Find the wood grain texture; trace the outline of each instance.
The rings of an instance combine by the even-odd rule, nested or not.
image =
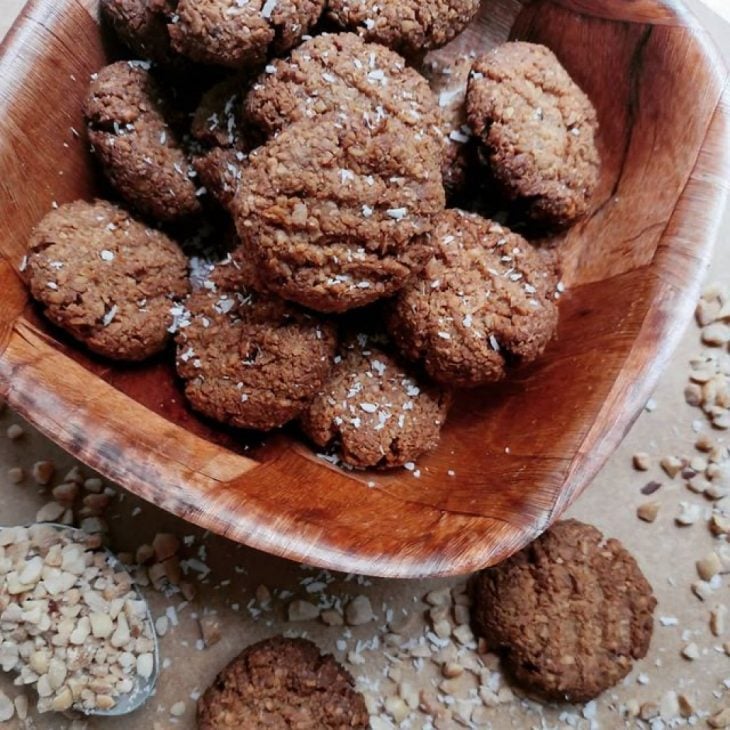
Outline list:
[[[549,44],[597,104],[602,126],[600,144],[605,163],[594,213],[563,237],[569,293],[563,298],[559,337],[539,364],[520,371],[510,383],[459,397],[438,451],[419,462],[420,479],[404,471],[384,475],[342,473],[321,461],[287,431],[265,440],[202,422],[188,410],[168,361],[160,360],[145,367],[125,368],[92,358],[44,323],[28,300],[17,273],[31,226],[56,202],[91,196],[100,190],[87,154],[79,108],[89,74],[104,64],[110,50],[100,36],[92,0],[34,0],[2,47],[0,86],[0,215],[6,223],[0,242],[0,389],[10,403],[53,439],[116,482],[184,518],[262,550],[338,570],[403,577],[465,573],[504,558],[543,531],[578,496],[622,438],[647,399],[688,321],[717,232],[730,178],[730,114],[726,72],[704,34],[678,3],[653,0],[537,0],[524,6],[515,0],[489,0],[474,26],[439,56],[485,49],[511,36]]]
[[[556,0],[557,4],[575,13],[617,21],[623,21],[644,24],[650,24],[654,26],[663,24],[679,26],[683,25],[681,11],[682,7],[681,2],[672,2],[668,0],[664,2],[658,2],[654,0]]]

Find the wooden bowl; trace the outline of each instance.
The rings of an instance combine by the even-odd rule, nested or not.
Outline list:
[[[111,480],[184,519],[261,550],[327,568],[382,576],[415,577],[466,573],[506,558],[545,530],[586,487],[642,409],[690,317],[723,211],[730,164],[726,71],[704,33],[680,3],[651,0],[540,0],[524,5],[513,0],[488,0],[474,26],[439,56],[487,48],[511,36],[550,45],[597,106],[601,123],[602,178],[593,214],[564,236],[567,294],[563,297],[559,338],[536,366],[522,370],[506,385],[459,397],[438,450],[419,462],[420,478],[404,470],[386,474],[341,473],[311,453],[292,431],[261,440],[204,423],[188,410],[168,358],[144,367],[121,366],[93,359],[40,318],[17,274],[30,229],[52,206],[99,192],[84,136],[80,108],[89,75],[104,64],[107,57],[93,0],[33,0],[3,45],[0,60],[0,250],[0,390],[9,403],[45,434]]]

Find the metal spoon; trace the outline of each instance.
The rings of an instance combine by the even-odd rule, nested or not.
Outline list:
[[[87,716],[112,717],[117,717],[129,714],[140,708],[149,698],[153,694],[160,670],[159,647],[153,619],[146,600],[135,583],[131,582],[132,588],[138,599],[144,603],[146,611],[145,621],[154,646],[153,651],[153,671],[148,679],[144,679],[138,676],[135,677],[135,687],[128,693],[115,698],[116,702],[115,706],[109,710],[97,709],[89,709],[82,706],[72,705],[73,709]],[[43,526],[74,534],[81,537],[88,538],[89,534],[79,529],[55,523],[35,523],[25,527]],[[114,554],[106,548],[99,548],[106,553],[108,565],[116,571],[129,572]]]

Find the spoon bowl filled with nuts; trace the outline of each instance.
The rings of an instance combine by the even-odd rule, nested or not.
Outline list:
[[[34,687],[38,692],[38,712],[76,711],[85,715],[118,716],[130,713],[142,706],[153,693],[159,671],[159,653],[154,625],[146,602],[117,558],[102,546],[100,537],[61,525],[35,524],[30,526],[0,527],[0,669],[17,674],[15,685]]]

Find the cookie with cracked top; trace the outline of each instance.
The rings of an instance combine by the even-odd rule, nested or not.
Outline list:
[[[179,134],[180,115],[161,85],[150,75],[149,64],[136,61],[120,61],[105,67],[92,78],[84,108],[90,142],[107,178],[128,204],[157,221],[170,222],[201,212],[201,204],[193,177],[194,171]]]
[[[371,121],[337,113],[295,123],[253,152],[231,208],[240,238],[249,246],[268,288],[284,297],[317,311],[342,312],[366,305],[397,292],[413,274],[423,269],[433,251],[430,234],[435,216],[444,209],[445,197],[441,179],[439,154],[432,139],[391,117]]]
[[[462,32],[475,17],[479,9],[480,0],[391,0],[387,3],[380,0],[328,0],[327,17],[340,27],[357,32],[367,40],[377,42],[411,56],[418,56],[429,50],[442,47]]]
[[[337,339],[335,327],[311,313],[304,311],[265,291],[245,251],[241,249],[212,268],[188,301],[180,315],[177,339],[177,370],[185,385],[185,394],[194,409],[214,420],[240,428],[268,431],[284,425],[298,416],[326,381],[332,367]]]
[[[555,300],[557,279],[554,263],[521,237],[496,222],[455,209],[448,209],[436,218],[432,239],[436,253],[420,273],[411,278],[388,307],[387,328],[395,343],[407,359],[421,363],[433,379],[447,386],[474,387],[503,379],[514,364],[531,362],[538,358],[557,331],[558,311]]]
[[[244,3],[231,0],[179,0],[175,13],[168,27],[173,49],[195,61],[237,69],[254,67],[264,63],[269,53],[282,54],[295,47],[317,22],[324,8],[325,0],[248,0]]]
[[[336,446],[339,457],[345,464],[355,468],[391,468],[404,465],[436,447],[451,403],[450,393],[413,375],[377,340],[364,333],[348,338],[342,345],[331,376],[300,418],[303,432],[321,448]]]
[[[427,81],[398,54],[382,45],[365,42],[353,33],[328,34],[324,33],[305,42],[284,59],[275,60],[259,78],[244,102],[246,120],[269,137],[292,123],[321,116],[330,112],[341,111],[375,120],[390,115],[415,131],[432,136],[439,147],[444,147],[443,118]]]
[[[363,697],[355,688],[352,676],[329,655],[322,655],[317,646],[308,640],[274,637],[248,647],[222,671],[198,702],[197,717],[199,730],[253,730],[257,728],[343,730],[366,729],[369,725],[369,718]]]
[[[173,320],[171,308],[188,293],[187,260],[178,245],[161,232],[148,227],[114,204],[103,201],[76,201],[53,210],[37,225],[30,237],[24,275],[33,296],[43,307],[46,316],[96,353],[113,359],[133,361],[144,360],[164,349],[170,338],[168,330]]]
[[[474,581],[474,620],[490,648],[501,653],[514,678],[527,689],[545,698],[556,701],[587,702],[622,680],[633,668],[634,662],[647,656],[653,630],[653,614],[656,603],[651,587],[634,559],[618,540],[605,538],[595,527],[572,519],[557,524],[525,549],[501,564],[480,573]]]
[[[596,110],[588,97],[572,79],[552,51],[544,46],[522,42],[509,42],[498,47],[474,61],[467,96],[467,113],[472,130],[480,138],[494,178],[507,197],[520,204],[533,220],[567,226],[587,212],[599,178],[600,158],[596,145],[598,126]]]

